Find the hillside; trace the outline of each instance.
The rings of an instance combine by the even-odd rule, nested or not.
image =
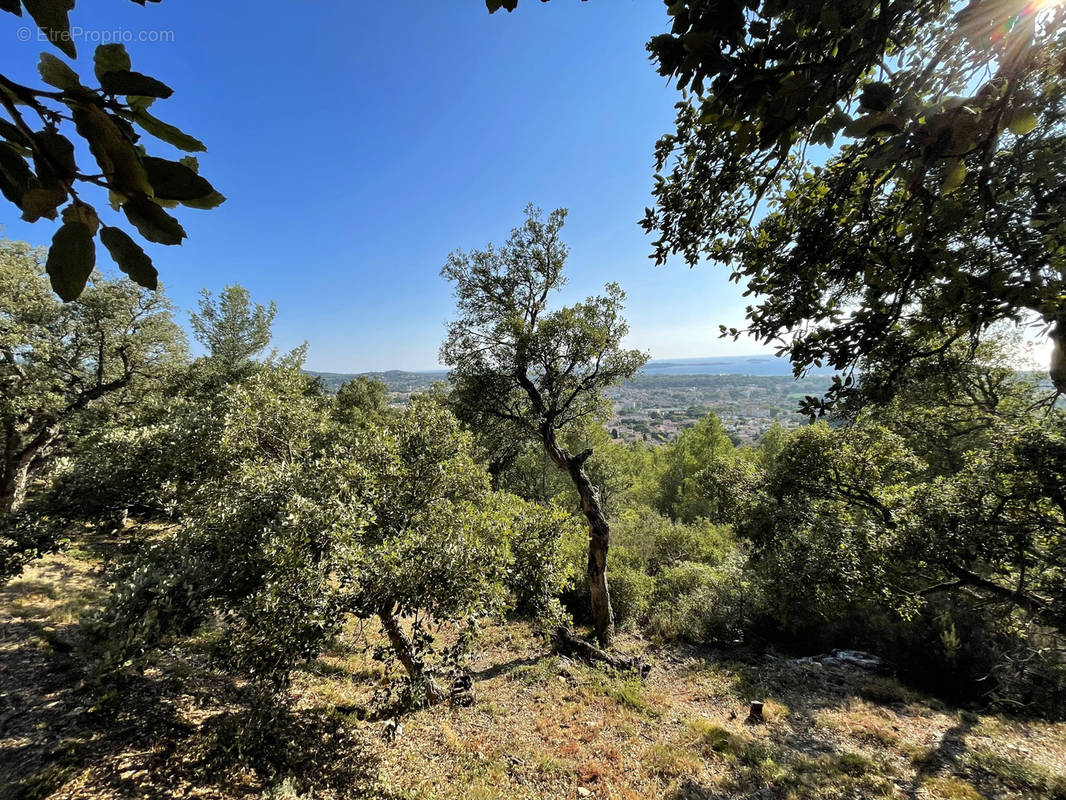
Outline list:
[[[404,712],[377,700],[399,673],[386,672],[366,654],[358,626],[297,675],[292,714],[276,723],[274,740],[249,742],[241,687],[224,679],[205,657],[210,631],[163,652],[143,673],[130,673],[121,688],[96,686],[79,649],[79,631],[104,596],[103,571],[126,542],[143,533],[129,528],[118,537],[86,536],[66,553],[40,559],[0,592],[0,796],[14,800],[186,797],[229,799],[378,797],[383,798],[673,798],[677,800],[752,798],[920,798],[957,800],[1066,798],[1066,724],[963,711],[907,689],[891,678],[850,666],[801,662],[777,653],[659,645],[629,634],[621,648],[645,654],[653,669],[646,680],[603,671],[555,655],[526,623],[499,623],[486,629],[468,666],[475,680],[476,705]],[[765,699],[765,725],[745,725],[748,700]]]

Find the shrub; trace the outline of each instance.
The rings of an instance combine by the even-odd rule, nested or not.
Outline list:
[[[646,617],[655,585],[654,579],[641,570],[624,564],[616,564],[609,572],[609,584],[616,623],[620,625],[639,623]]]
[[[690,524],[675,522],[646,507],[638,509],[628,509],[620,514],[618,520],[612,527],[612,538],[616,543],[615,547],[622,546],[634,554],[639,554],[640,563],[647,573],[653,575],[666,568],[684,561],[701,563],[718,564],[736,545],[729,526],[712,524],[702,519]]]
[[[734,639],[742,633],[746,620],[758,603],[758,595],[746,571],[746,558],[738,549],[718,567],[686,562],[664,571],[656,580],[654,599],[649,621],[649,632],[663,639],[681,638],[698,643]]]
[[[560,610],[557,599],[561,592],[575,580],[574,550],[587,547],[587,533],[583,523],[564,509],[524,501],[515,496],[507,495],[512,517],[509,540],[512,560],[507,571],[506,584],[516,611],[551,624],[558,621]]]
[[[382,658],[396,657],[434,701],[444,696],[423,670],[456,663],[481,617],[505,606],[507,568],[512,565],[513,527],[529,531],[544,514],[489,491],[487,476],[472,459],[469,438],[451,414],[435,403],[418,401],[386,426],[358,430],[330,429],[318,400],[303,393],[300,381],[268,380],[261,373],[231,393],[220,448],[232,459],[233,469],[204,482],[182,516],[182,527],[174,536],[148,548],[118,584],[103,622],[114,662],[123,663],[171,636],[189,633],[201,620],[218,619],[222,625],[227,667],[254,678],[256,688],[271,696],[286,686],[293,667],[318,654],[349,616],[379,619],[393,647],[380,651]],[[440,652],[434,648],[432,631],[444,623],[460,628],[459,644]],[[554,585],[551,569],[523,577],[526,586]]]

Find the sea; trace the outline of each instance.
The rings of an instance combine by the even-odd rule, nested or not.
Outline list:
[[[661,359],[652,359],[642,368],[642,373],[649,376],[664,375],[743,375],[766,376],[792,376],[792,367],[787,358],[770,355],[752,355],[748,356],[731,356]],[[834,371],[828,367],[812,367],[807,374],[814,375],[831,375]]]

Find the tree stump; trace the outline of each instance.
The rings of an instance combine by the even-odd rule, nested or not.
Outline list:
[[[749,714],[745,721],[745,724],[753,725],[756,724],[763,724],[765,721],[763,713],[764,709],[764,702],[760,700],[750,702]]]

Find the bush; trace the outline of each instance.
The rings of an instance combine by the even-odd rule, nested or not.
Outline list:
[[[672,521],[649,508],[626,509],[612,526],[612,538],[616,543],[639,555],[640,563],[648,574],[654,575],[666,568],[684,561],[711,564],[718,564],[736,545],[730,527],[701,520],[686,524]]]
[[[507,498],[513,517],[509,539],[511,555],[511,563],[507,571],[506,584],[517,612],[551,624],[558,622],[560,610],[557,598],[575,579],[574,549],[576,543],[586,548],[587,534],[584,524],[568,512],[560,508],[524,501],[508,494]],[[584,570],[582,565],[580,576],[583,580]]]
[[[619,626],[641,622],[647,615],[655,585],[655,580],[641,570],[623,563],[617,565],[609,571],[608,578],[613,610],[616,622]]]
[[[746,571],[746,558],[742,551],[736,550],[717,567],[696,563],[686,562],[666,570],[656,579],[654,598],[649,621],[649,633],[664,639],[682,638],[697,643],[733,640],[743,633],[747,618],[758,605],[758,594]]]
[[[534,550],[550,538],[552,516],[530,506],[515,507],[508,496],[489,492],[487,476],[471,457],[469,438],[448,411],[430,401],[417,401],[383,427],[369,426],[364,430],[331,429],[318,400],[305,394],[299,376],[261,373],[230,392],[220,446],[232,467],[198,487],[195,501],[183,506],[180,530],[144,550],[117,584],[99,628],[111,663],[118,666],[173,637],[188,634],[202,621],[218,620],[226,666],[253,679],[256,689],[272,697],[287,685],[293,667],[316,656],[349,617],[378,618],[414,684],[435,668],[454,665],[483,617],[506,607],[508,568],[520,561],[523,574],[511,573],[531,599],[556,586],[556,570],[551,565],[538,567],[513,531],[534,532]],[[460,629],[457,645],[435,649],[432,631],[446,622]]]

